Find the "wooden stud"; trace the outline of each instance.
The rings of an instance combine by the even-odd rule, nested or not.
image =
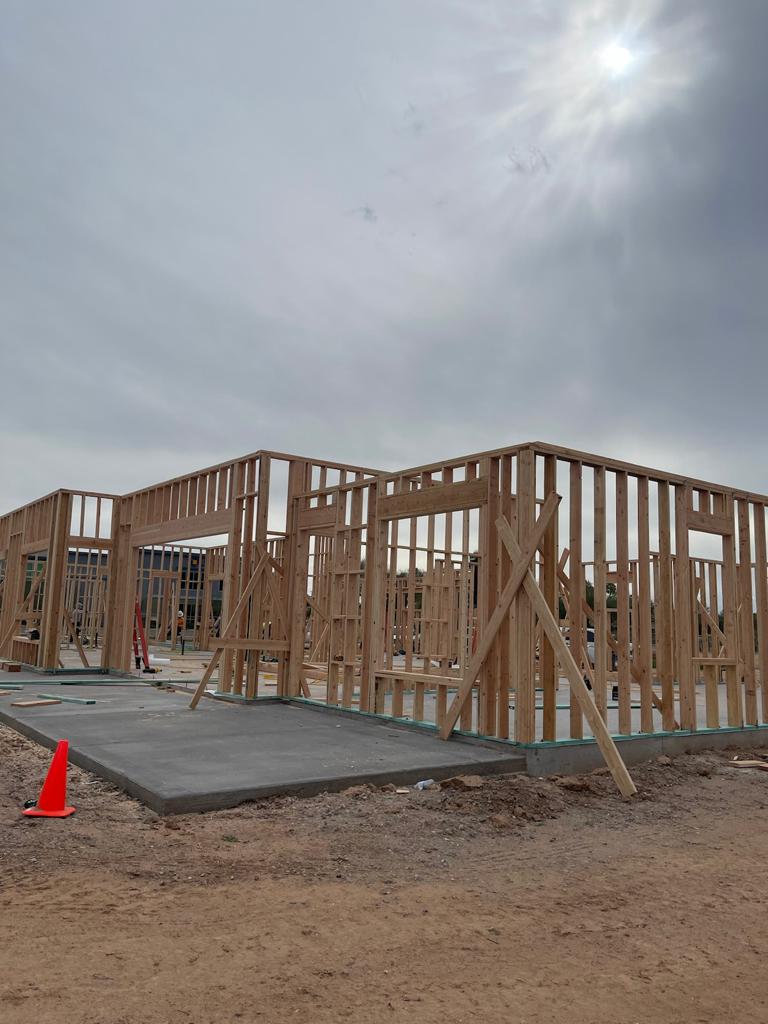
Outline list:
[[[755,541],[756,625],[758,648],[758,670],[761,699],[762,723],[768,722],[768,566],[766,554],[765,505],[756,502],[753,506],[753,517]]]
[[[759,721],[755,677],[755,630],[753,608],[752,564],[750,530],[749,504],[746,499],[740,499],[737,503],[739,558],[739,569],[737,578],[738,602],[741,608],[741,656],[743,664],[744,704],[745,723],[749,725],[757,725]]]
[[[637,588],[633,594],[634,617],[637,624],[636,660],[640,673],[641,731],[645,733],[653,732],[652,642],[651,629],[651,567],[649,521],[649,482],[647,477],[639,477],[637,486],[638,512],[638,543]]]
[[[535,683],[533,649],[534,612],[530,597],[518,591],[515,610],[517,625],[517,673],[515,689],[515,740],[521,743],[532,743],[535,739]],[[536,522],[535,455],[532,449],[526,449],[517,455],[517,540],[521,550],[525,550],[533,533]],[[494,537],[496,532],[496,525],[494,521]]]

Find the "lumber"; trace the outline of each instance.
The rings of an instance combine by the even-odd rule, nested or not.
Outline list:
[[[413,516],[458,511],[477,507],[487,501],[487,481],[481,478],[461,483],[445,484],[440,487],[432,486],[416,491],[379,497],[377,514],[380,518],[393,519],[409,518]]]
[[[556,737],[556,694],[558,683],[557,661],[554,650],[546,635],[542,633],[540,663],[540,682],[543,692],[542,738],[546,741],[554,741]],[[554,615],[558,615],[558,584],[557,580],[558,560],[557,546],[558,542],[558,511],[553,516],[545,533],[542,545],[541,584],[548,604]],[[553,455],[546,455],[544,461],[544,493],[548,494],[556,490],[557,478],[557,460]]]
[[[687,510],[687,525],[689,529],[724,536],[730,536],[734,533],[733,522],[723,515],[716,515],[690,509]]]
[[[730,762],[733,767],[758,769],[764,771],[768,771],[768,762],[750,759],[739,760],[737,759]]]
[[[43,699],[52,700],[58,702],[71,703],[81,705],[92,705],[97,702],[95,698],[86,698],[70,696],[57,696],[52,694],[42,693],[38,693],[36,696]]]
[[[12,702],[11,706],[24,708],[33,707],[38,707],[59,704],[63,701],[57,698],[50,698],[48,699],[26,699]]]
[[[453,729],[461,711],[462,706],[468,698],[481,667],[491,648],[497,632],[505,615],[523,580],[540,541],[544,534],[551,518],[560,502],[560,496],[552,492],[548,497],[536,522],[523,557],[518,557],[516,566],[489,621],[480,643],[465,672],[458,691],[446,715],[440,734],[442,739],[447,739]]]
[[[570,647],[571,652],[577,652],[579,660],[577,664],[582,672],[585,668],[583,652],[586,648],[583,609],[585,586],[584,570],[582,557],[583,509],[583,496],[582,489],[583,467],[579,461],[572,461],[569,468],[569,563],[570,575],[567,611],[567,627],[571,642]],[[583,736],[583,717],[579,703],[571,700],[570,715],[570,737],[580,740]]]
[[[739,572],[738,583],[740,602],[743,612],[741,619],[741,649],[742,675],[744,690],[744,716],[747,725],[759,725],[755,670],[755,639],[752,610],[753,606],[752,563],[749,504],[741,498],[737,504]]]
[[[764,723],[768,720],[768,629],[768,563],[766,555],[765,505],[757,503],[753,507],[753,523],[756,553],[755,561],[756,603],[757,648],[757,668],[761,697],[761,716]]]
[[[653,692],[651,610],[652,601],[651,596],[650,520],[649,483],[648,477],[640,477],[637,483],[638,559],[637,564],[637,590],[633,595],[634,618],[637,629],[637,642],[634,650],[639,671],[641,698],[641,733],[653,733],[653,706],[657,703]]]
[[[2,651],[16,631],[19,620],[23,618],[27,613],[45,577],[46,567],[44,564],[42,571],[36,576],[26,597],[15,610],[12,617],[12,622],[5,635],[0,638],[0,651]]]
[[[517,742],[527,743],[535,741],[535,693],[534,634],[534,611],[529,597],[518,586],[513,606],[515,615],[516,670],[515,693],[515,738]],[[524,450],[517,455],[517,537],[521,547],[524,551],[535,529],[535,453],[531,450]],[[499,544],[497,536],[497,518],[500,511],[497,501],[494,506],[489,505],[489,518],[494,516],[492,524],[494,541],[505,555],[505,561],[509,562],[509,552],[505,545]],[[556,503],[536,540],[537,549],[551,528],[559,503]],[[506,680],[500,698],[506,708],[509,695],[509,686]],[[514,577],[514,567],[510,566],[509,574]]]
[[[529,564],[515,539],[511,526],[504,517],[498,517],[497,526],[502,541],[507,548],[516,567],[523,566],[525,572],[522,583],[528,594],[568,677],[572,693],[576,698],[591,729],[612,776],[623,796],[628,797],[636,794],[637,790],[598,710],[589,693],[581,674],[539,587],[530,571]]]
[[[69,611],[65,608],[63,612],[66,625],[75,644],[82,664],[86,668],[90,667],[84,649],[77,631],[70,615]]]
[[[607,696],[608,642],[613,639],[609,633],[607,601],[606,506],[606,484],[604,467],[594,468],[593,481],[594,533],[593,537],[594,563],[594,589],[593,593],[594,609],[592,613],[595,640],[594,655],[594,685],[593,689],[596,704],[604,720],[607,720]]]
[[[619,716],[619,733],[631,734],[631,664],[629,555],[628,500],[628,487],[627,474],[618,471],[616,478],[616,553],[617,579],[616,584],[617,606],[617,637]]]

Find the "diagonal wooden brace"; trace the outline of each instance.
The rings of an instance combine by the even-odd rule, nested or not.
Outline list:
[[[513,568],[510,578],[484,631],[477,649],[466,669],[458,691],[452,702],[440,731],[440,737],[445,740],[450,736],[465,703],[470,697],[475,680],[492,647],[496,635],[523,581],[529,565],[560,502],[560,496],[553,491],[545,501],[527,544],[525,554]]]
[[[81,641],[76,628],[70,615],[68,610],[64,607],[63,612],[63,616],[67,629],[72,637],[74,642],[83,666],[87,668],[90,667]]]
[[[214,642],[215,651],[195,691],[189,706],[192,711],[196,708],[221,657],[223,649],[222,641],[230,637],[230,633],[235,626],[241,613],[246,606],[258,582],[270,561],[270,557],[265,551],[260,559],[252,575],[242,593],[236,606],[218,640]]]
[[[0,652],[4,649],[18,628],[18,621],[27,614],[37,592],[45,578],[47,564],[43,563],[42,571],[37,574],[29,592],[23,602],[17,608],[13,619],[11,625],[6,634],[0,641]]]
[[[572,695],[576,698],[593,734],[606,763],[622,795],[628,797],[636,794],[636,788],[599,712],[585,684],[580,671],[541,590],[528,567],[529,561],[521,551],[511,526],[504,516],[500,516],[496,523],[498,534],[506,548],[513,566],[513,572],[522,565],[526,566],[523,585],[560,664],[568,678]]]

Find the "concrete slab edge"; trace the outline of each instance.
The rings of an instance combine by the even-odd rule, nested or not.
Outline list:
[[[112,784],[140,801],[159,814],[167,813],[162,811],[162,802],[155,793],[129,779],[122,773],[117,771],[85,754],[70,742],[69,751],[69,762]],[[58,741],[47,736],[32,725],[22,721],[0,710],[0,722],[50,750],[54,750]],[[28,799],[33,799],[39,794],[31,793]]]
[[[437,781],[459,775],[484,775],[521,774],[525,772],[525,760],[506,757],[497,761],[490,761],[478,764],[469,764],[462,762],[425,769],[406,769],[395,771],[356,772],[324,780],[314,779],[299,780],[286,784],[274,784],[223,791],[201,795],[173,794],[164,795],[155,801],[157,813],[164,815],[198,812],[230,808],[246,802],[274,797],[287,796],[311,797],[326,792],[339,792],[354,786],[370,785],[379,786],[389,784],[405,786],[430,778]]]
[[[752,726],[741,728],[733,728],[681,733],[645,734],[636,736],[614,737],[618,749],[625,763],[629,766],[644,762],[664,754],[671,756],[695,753],[710,749],[742,748],[746,746],[768,746],[768,726]],[[591,771],[604,766],[604,762],[596,743],[592,740],[575,744],[553,743],[520,746],[520,752],[525,754],[528,773],[533,776],[545,776],[555,774],[577,774]]]
[[[275,796],[290,795],[308,797],[324,792],[337,792],[355,785],[383,785],[389,783],[396,785],[411,785],[426,778],[431,778],[437,781],[461,774],[483,775],[525,773],[525,758],[506,755],[502,758],[478,763],[456,762],[428,768],[375,771],[359,771],[328,779],[313,778],[286,783],[250,786],[198,795],[172,791],[160,792],[140,785],[119,770],[82,752],[70,740],[69,761],[110,783],[140,801],[161,816],[231,808],[243,803]],[[0,709],[0,722],[50,750],[55,749],[57,740],[50,738],[28,722],[22,721]]]

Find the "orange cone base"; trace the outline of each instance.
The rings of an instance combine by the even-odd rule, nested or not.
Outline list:
[[[77,808],[65,806],[62,810],[50,811],[41,810],[35,807],[25,809],[22,813],[26,816],[56,818],[66,817],[74,813]]]

